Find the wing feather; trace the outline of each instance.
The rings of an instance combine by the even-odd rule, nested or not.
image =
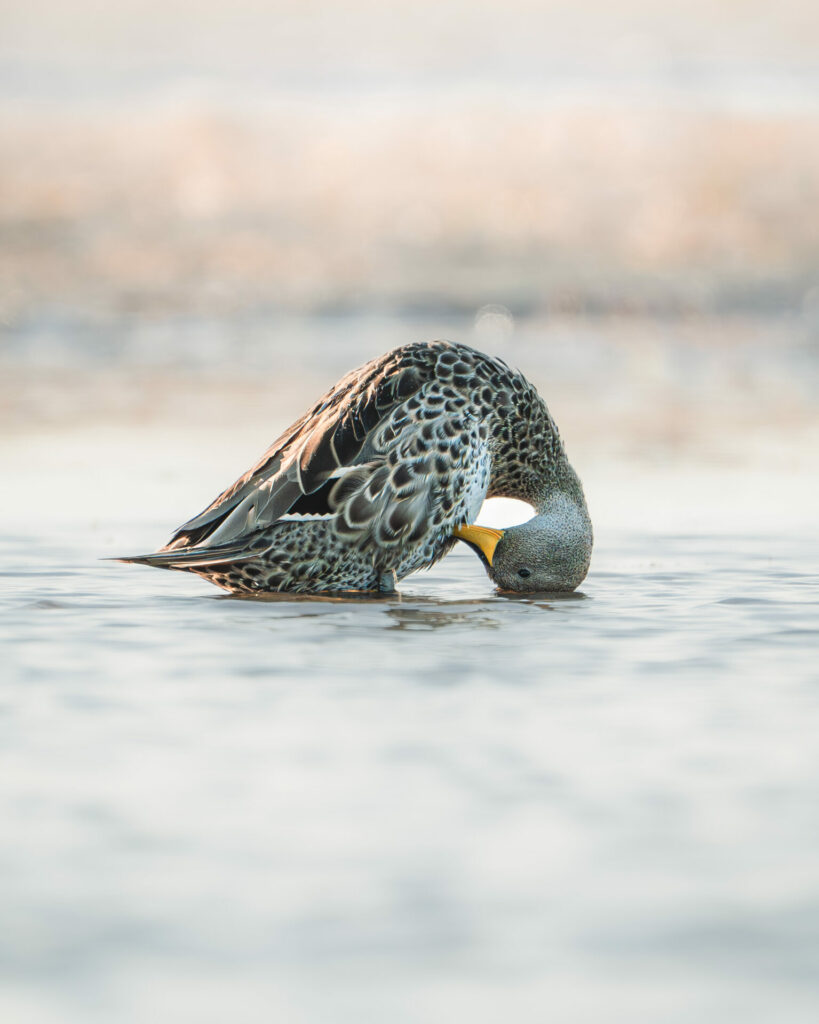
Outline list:
[[[403,346],[348,374],[275,441],[256,464],[216,498],[212,504],[177,529],[163,551],[235,544],[241,537],[272,524],[302,499],[322,488],[339,468],[349,467],[369,458],[373,437],[383,420],[434,378],[439,352],[449,347],[446,342]]]
[[[334,529],[352,546],[381,551],[415,543],[439,530],[443,533],[460,522],[467,479],[474,475],[486,445],[485,429],[471,413],[447,400],[438,381],[432,379],[413,396],[410,409],[402,403],[381,424],[370,439],[371,459],[337,479],[329,496],[329,505],[336,514]]]

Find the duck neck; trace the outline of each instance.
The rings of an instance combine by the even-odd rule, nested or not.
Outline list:
[[[591,544],[592,534],[592,526],[582,486],[578,476],[569,463],[565,462],[557,473],[550,478],[549,482],[537,496],[533,502],[537,516],[562,521],[571,532],[586,536]]]

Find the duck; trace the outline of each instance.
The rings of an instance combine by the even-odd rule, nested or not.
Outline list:
[[[442,559],[459,540],[477,554],[498,590],[522,593],[572,591],[585,579],[591,559],[593,531],[581,482],[568,460],[556,425],[535,386],[500,359],[460,343],[433,341],[403,345],[348,373],[272,443],[259,460],[209,505],[177,529],[165,545],[151,554],[118,557],[119,561],[190,572],[236,595],[321,594],[344,592],[394,593],[397,581]],[[532,505],[534,516],[519,526],[498,530],[474,523],[486,497],[516,498]]]

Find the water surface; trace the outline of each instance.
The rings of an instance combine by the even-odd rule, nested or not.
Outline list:
[[[812,537],[608,533],[599,539],[591,575],[576,596],[505,598],[495,594],[471,552],[457,551],[436,568],[405,580],[399,597],[368,600],[234,600],[193,577],[96,561],[145,524],[3,536],[0,641],[3,650],[1,811],[4,824],[0,946],[4,1020],[25,1021],[263,1020],[316,1021],[518,1020],[814,1021],[819,1008],[816,966],[819,949],[819,680],[817,676],[817,541]]]

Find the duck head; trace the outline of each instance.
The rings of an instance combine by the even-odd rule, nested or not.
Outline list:
[[[471,525],[456,528],[454,535],[471,546],[481,558],[491,579],[501,590],[523,592],[573,591],[583,580],[588,572],[592,552],[593,532],[585,501],[558,491],[549,496],[533,518],[521,525],[503,530]]]

